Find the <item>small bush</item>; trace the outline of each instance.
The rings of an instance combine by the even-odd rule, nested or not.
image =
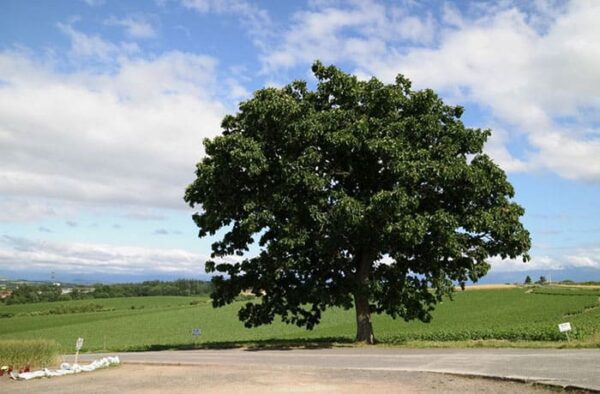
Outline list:
[[[59,362],[60,347],[57,342],[50,340],[0,340],[0,366],[8,366],[13,369],[20,369],[28,367],[32,368],[36,368],[54,365]]]

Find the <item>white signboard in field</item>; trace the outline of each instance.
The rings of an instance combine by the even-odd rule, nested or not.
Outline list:
[[[201,329],[199,328],[195,328],[193,329],[192,330],[192,335],[196,337],[201,335]]]
[[[84,339],[80,337],[79,337],[76,342],[76,351],[79,352],[83,345],[84,341]]]
[[[565,322],[567,323],[562,323],[558,325],[560,333],[561,332],[567,332],[572,330],[570,322]]]
[[[75,360],[75,364],[78,364],[78,358],[79,352],[83,345],[84,341],[84,339],[80,337],[79,337],[76,342],[76,351]]]

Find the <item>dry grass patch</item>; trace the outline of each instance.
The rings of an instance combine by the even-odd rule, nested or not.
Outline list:
[[[382,344],[383,347],[423,348],[543,348],[566,349],[593,348],[600,348],[600,334],[599,334],[580,340],[563,341],[559,342],[555,341],[516,341],[491,339],[487,340],[446,341],[407,341],[403,343],[390,345]]]
[[[0,366],[7,366],[13,369],[32,368],[47,367],[59,363],[60,348],[57,342],[53,340],[0,340]]]
[[[592,285],[574,284],[552,284],[551,286],[559,287],[574,288],[593,289],[600,289],[600,285]]]

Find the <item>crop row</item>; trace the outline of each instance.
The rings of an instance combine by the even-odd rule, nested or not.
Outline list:
[[[546,328],[505,329],[445,330],[437,330],[426,332],[410,332],[384,336],[380,338],[383,342],[398,343],[414,340],[431,341],[453,341],[476,340],[503,340],[516,341],[520,340],[525,341],[560,341],[567,340],[566,335],[553,328],[550,327]],[[585,337],[585,333],[580,329],[569,334],[571,339],[580,339]]]

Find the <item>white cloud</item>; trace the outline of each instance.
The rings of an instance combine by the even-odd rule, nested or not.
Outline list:
[[[598,257],[600,252],[600,248],[584,251],[580,251],[575,255],[570,255],[566,256],[566,260],[568,261],[571,266],[577,267],[600,268],[600,260]]]
[[[489,259],[493,272],[535,271],[533,270],[564,270],[576,268],[593,268],[600,269],[600,259],[597,257],[600,253],[600,249],[593,247],[591,248],[582,248],[569,251],[565,254],[557,256],[539,256],[533,255],[531,261],[523,263],[521,259],[502,259],[497,256]]]
[[[525,160],[515,158],[509,151],[506,146],[509,140],[509,133],[499,126],[497,127],[492,127],[493,133],[488,140],[484,150],[499,163],[505,171],[512,172],[522,172],[527,170],[533,165]]]
[[[152,24],[148,21],[142,18],[136,17],[137,18],[131,17],[119,19],[114,17],[111,17],[104,22],[108,25],[120,26],[126,29],[125,30],[127,35],[132,38],[138,38],[143,39],[152,38],[156,37],[157,33],[155,29]]]
[[[251,92],[249,92],[238,80],[231,78],[226,79],[226,84],[228,88],[230,98],[235,101],[238,102],[242,100],[247,99],[251,96]]]
[[[432,43],[434,30],[434,20],[429,16],[422,17],[408,14],[400,7],[385,6],[374,1],[352,2],[350,7],[319,6],[313,10],[297,12],[294,16],[292,26],[283,36],[282,43],[277,49],[265,55],[263,59],[265,70],[269,71],[282,67],[291,67],[301,63],[309,63],[318,58],[326,62],[335,62],[353,59],[359,64],[385,55],[392,44],[400,42],[404,45]]]
[[[490,269],[494,272],[508,272],[523,271],[546,270],[561,270],[567,268],[567,265],[558,261],[554,258],[547,256],[532,256],[532,259],[525,264],[521,259],[503,259],[498,256],[488,259],[489,264],[490,262],[492,268]]]
[[[417,88],[431,87],[441,92],[449,102],[470,107],[475,105],[490,113],[490,122],[503,128],[490,142],[488,150],[503,167],[511,171],[548,170],[566,178],[598,183],[600,179],[600,131],[598,127],[600,103],[600,31],[600,2],[581,0],[560,5],[546,2],[523,4],[511,2],[470,6],[471,11],[465,14],[451,5],[445,5],[437,22],[427,15],[415,16],[375,2],[357,2],[341,5],[329,5],[297,13],[278,47],[263,57],[265,69],[272,71],[311,63],[316,57],[331,63],[347,63],[356,67],[354,72],[362,76],[375,75],[386,81],[392,81],[399,72],[409,77]],[[515,157],[508,147],[513,140],[525,145],[526,157]]]
[[[88,243],[70,243],[41,241],[17,237],[5,236],[0,239],[0,269],[9,271],[20,270],[32,272],[37,271],[67,271],[74,274],[78,273],[87,274],[99,273],[106,274],[124,274],[133,275],[137,274],[156,275],[172,273],[184,275],[194,275],[204,273],[204,263],[210,258],[199,254],[180,249],[149,248]]]
[[[124,218],[129,219],[141,221],[160,221],[165,220],[165,216],[161,214],[155,210],[149,209],[146,207],[134,207],[133,209],[129,209],[126,213],[122,215]]]
[[[59,212],[55,206],[32,198],[35,202],[28,201],[27,197],[19,199],[0,199],[0,223],[12,223],[17,222],[28,223],[35,222],[43,218],[56,216]],[[63,214],[67,215],[69,213],[62,211]]]
[[[237,17],[248,32],[252,41],[258,48],[265,49],[268,41],[272,34],[272,24],[271,19],[267,11],[259,7],[255,3],[245,0],[180,0],[182,5],[201,14],[213,13],[223,15],[229,14]]]
[[[201,13],[206,13],[210,11],[213,7],[213,5],[218,6],[218,4],[209,0],[182,0],[182,4],[183,6],[194,10]]]
[[[52,198],[77,202],[131,204],[148,207],[185,207],[182,198],[185,186],[193,180],[194,165],[203,154],[202,139],[220,133],[219,123],[226,110],[215,96],[215,60],[209,57],[178,52],[166,53],[152,59],[121,58],[115,72],[84,72],[62,74],[22,53],[0,52],[0,72],[3,82],[0,86],[0,193],[11,200]]]
[[[71,42],[71,46],[70,53],[73,58],[77,60],[91,59],[97,61],[114,61],[114,58],[130,54],[139,52],[139,47],[134,43],[124,42],[117,44],[104,40],[98,35],[89,35],[75,29],[69,24],[58,23],[58,27],[64,34],[68,36]]]
[[[580,1],[574,3],[548,27],[547,34],[540,33],[527,23],[527,16],[514,7],[462,25],[446,34],[437,48],[416,50],[383,58],[366,67],[389,80],[399,71],[405,73],[419,86],[428,86],[447,92],[460,88],[467,93],[466,100],[489,108],[496,120],[515,130],[514,137],[523,132],[534,154],[527,158],[527,163],[519,162],[496,145],[492,149],[496,159],[503,165],[512,170],[536,169],[548,169],[566,178],[595,182],[600,182],[600,142],[588,131],[598,132],[588,119],[590,110],[600,108],[600,99],[597,93],[600,88],[600,43],[594,38],[600,34],[600,28],[594,21],[600,18],[600,3]],[[560,117],[575,117],[581,128],[574,129],[560,121]]]
[[[105,0],[83,0],[87,5],[91,7],[95,7],[103,5],[105,2]]]

